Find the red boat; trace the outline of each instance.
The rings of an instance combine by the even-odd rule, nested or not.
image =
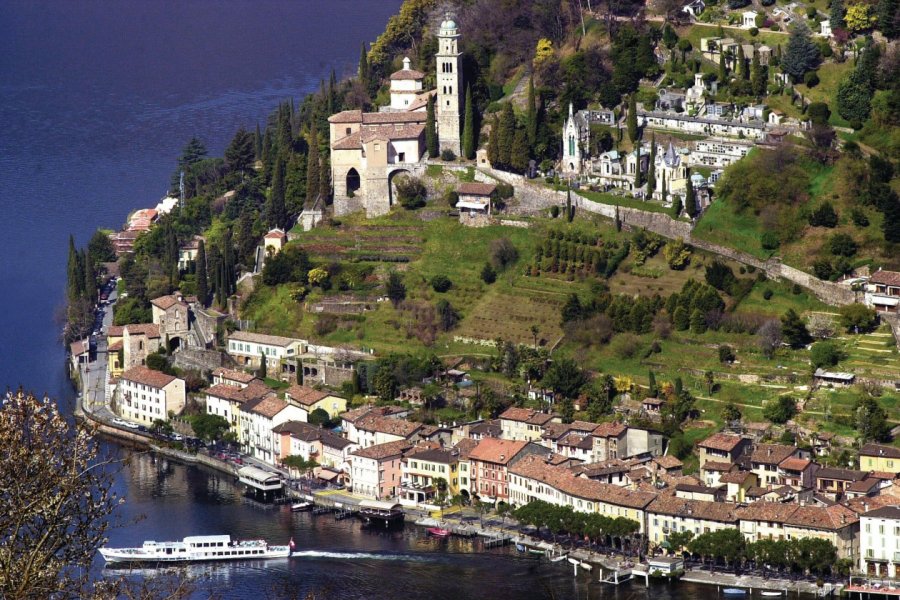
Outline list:
[[[448,529],[433,527],[435,528],[428,528],[427,531],[430,535],[437,537],[444,538],[448,537],[453,533]]]

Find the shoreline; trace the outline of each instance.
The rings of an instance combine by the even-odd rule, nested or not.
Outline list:
[[[528,548],[543,551],[546,558],[563,556],[572,557],[593,567],[587,573],[594,583],[613,583],[603,581],[617,572],[620,580],[627,575],[628,581],[621,581],[619,586],[632,582],[649,587],[650,582],[645,572],[621,567],[616,563],[617,557],[582,549],[568,550],[562,546],[526,536],[515,530],[479,522],[465,523],[461,517],[452,513],[435,518],[430,511],[402,506],[404,515],[414,518],[408,523],[420,528],[448,527],[461,537],[479,537],[483,539],[487,549],[501,545],[522,545]],[[669,579],[670,583],[684,582],[715,587],[717,595],[726,587],[746,589],[748,597],[755,591],[783,591],[783,597],[806,595],[818,596],[841,595],[844,584],[826,584],[820,589],[814,580],[792,581],[781,579],[763,579],[759,577],[701,570],[688,570],[680,577]],[[93,424],[100,435],[110,438],[117,443],[130,444],[188,465],[202,465],[225,475],[236,476],[237,468],[231,464],[201,453],[193,454],[154,444],[144,435],[112,427],[97,419],[90,413],[82,410],[79,398],[75,416]],[[352,499],[345,494],[305,494],[285,486],[286,497],[311,501],[319,507],[346,507]],[[573,565],[573,570],[578,573],[578,565]]]

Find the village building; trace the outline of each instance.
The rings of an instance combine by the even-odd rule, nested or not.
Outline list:
[[[273,395],[267,395],[259,399],[251,400],[240,405],[239,412],[240,443],[243,451],[253,457],[272,465],[276,464],[281,446],[280,435],[274,433],[273,429],[277,426],[288,421],[302,421],[305,415],[302,410]]]
[[[589,158],[591,125],[615,126],[616,122],[615,112],[611,110],[582,110],[574,112],[573,106],[570,102],[568,116],[563,126],[562,137],[563,142],[561,168],[562,173],[569,175],[580,175],[586,167],[586,162]]]
[[[509,492],[508,469],[524,457],[533,454],[547,455],[547,449],[539,445],[526,441],[516,441],[505,439],[488,438],[483,440],[469,453],[471,488],[473,495],[477,495],[482,501],[494,503],[502,501],[509,503]]]
[[[179,414],[184,407],[186,399],[185,383],[182,379],[139,365],[126,370],[120,377],[116,397],[113,404],[114,410],[119,416],[150,426],[157,420],[167,421],[170,414]]]
[[[285,246],[288,240],[287,234],[281,228],[274,228],[265,234],[263,241],[264,252],[268,256],[273,256],[281,251]]]
[[[111,377],[118,377],[124,371],[136,366],[145,365],[147,356],[158,351],[161,346],[161,338],[158,325],[153,324],[133,324],[122,326],[110,326],[107,330],[107,350],[108,372]]]
[[[676,131],[698,135],[717,136],[725,136],[762,141],[766,139],[766,124],[758,121],[746,121],[731,119],[721,119],[704,115],[705,111],[701,111],[700,116],[693,116],[684,113],[643,110],[639,108],[638,113],[639,126],[654,129]]]
[[[351,493],[377,500],[396,497],[400,489],[402,478],[402,460],[404,453],[414,446],[413,442],[406,440],[398,440],[355,450],[350,454],[351,474]]]
[[[510,407],[499,416],[501,431],[501,436],[504,440],[521,441],[540,441],[546,426],[551,423],[561,423],[561,419],[557,416],[528,408]]]
[[[701,166],[723,168],[745,157],[753,147],[753,144],[736,140],[730,140],[717,138],[693,141],[693,147],[688,157],[691,166]]]
[[[893,271],[877,270],[868,280],[865,291],[865,301],[867,305],[881,313],[900,313],[900,272]]]
[[[855,381],[855,377],[854,373],[844,372],[829,371],[822,368],[817,368],[813,375],[813,381],[817,386],[836,387],[846,387],[852,385]]]
[[[229,430],[234,434],[236,442],[242,442],[242,431],[240,425],[240,417],[241,407],[247,403],[260,400],[264,398],[277,396],[273,390],[257,379],[253,379],[245,384],[235,384],[231,378],[226,380],[220,377],[220,382],[212,385],[204,390],[206,413],[223,417],[229,424]]]
[[[334,212],[338,216],[363,209],[369,217],[387,213],[395,203],[394,178],[399,175],[422,171],[425,146],[426,100],[434,95],[436,125],[440,149],[461,155],[460,127],[464,84],[462,70],[462,56],[459,50],[459,28],[448,15],[441,24],[437,36],[438,48],[436,56],[436,92],[421,92],[424,73],[410,69],[409,59],[404,60],[404,68],[391,76],[391,104],[389,110],[375,113],[364,113],[359,110],[344,111],[329,117],[329,140],[331,151],[331,178],[334,194]]]
[[[817,493],[825,495],[835,501],[842,499],[847,490],[855,483],[863,480],[868,477],[868,473],[861,471],[846,469],[827,467],[823,467],[818,469],[815,475],[815,488]]]
[[[896,578],[898,574],[897,566],[900,562],[900,506],[895,505],[878,508],[865,513],[860,516],[860,543],[859,568],[862,573],[868,576]]]
[[[285,392],[285,400],[292,404],[299,406],[304,410],[307,416],[318,409],[325,411],[331,420],[337,418],[342,412],[346,411],[347,405],[347,399],[332,394],[328,392],[317,390],[306,386],[294,385],[288,388]]]
[[[278,460],[282,463],[287,456],[299,456],[308,461],[314,460],[321,466],[349,472],[349,466],[348,462],[350,454],[357,449],[357,445],[327,430],[299,421],[288,421],[273,427],[273,434],[279,436]]]
[[[434,505],[437,500],[447,500],[460,493],[459,470],[459,450],[447,448],[434,448],[432,449],[413,449],[402,460],[402,474],[400,494],[400,503],[409,506],[424,504]]]
[[[196,261],[198,256],[200,243],[205,241],[204,236],[195,235],[188,241],[179,246],[178,270],[184,272],[189,271]]]
[[[688,531],[697,536],[705,533],[738,527],[737,505],[731,503],[694,500],[665,495],[659,495],[646,508],[648,525],[647,531],[649,541],[657,546],[666,542],[671,533]]]
[[[282,361],[296,356],[301,353],[305,342],[298,339],[241,331],[235,331],[229,335],[226,346],[227,352],[239,366],[256,370],[260,367],[262,356],[265,356],[267,374],[277,376],[281,373]]]
[[[496,186],[490,183],[470,182],[465,182],[458,185],[457,189],[458,199],[456,207],[459,212],[459,222],[465,226],[480,227],[490,225],[492,214],[492,198],[496,190]]]
[[[753,473],[748,471],[736,470],[721,474],[718,481],[720,485],[725,485],[725,499],[730,502],[744,503],[747,499],[747,492],[752,488],[758,487],[758,477]]]
[[[348,430],[347,438],[359,444],[361,448],[365,448],[390,442],[413,439],[424,427],[423,423],[413,422],[400,418],[393,418],[376,414],[369,414],[354,422],[355,430],[353,436]]]
[[[598,463],[621,458],[624,459],[627,455],[627,427],[621,423],[615,422],[609,423],[601,423],[593,430],[592,435],[594,440],[593,457],[593,461]]]
[[[703,468],[707,461],[726,462],[732,464],[736,464],[738,460],[750,447],[750,440],[741,436],[722,433],[716,433],[697,444],[700,468]]]
[[[897,474],[900,473],[900,449],[891,446],[873,443],[863,445],[859,452],[859,461],[860,469],[866,471],[874,471]]]
[[[159,297],[151,300],[152,322],[158,326],[162,345],[170,352],[187,344],[187,337],[190,333],[190,329],[192,317],[190,306],[180,294],[172,294]]]
[[[230,369],[222,367],[218,367],[212,371],[211,375],[213,384],[223,384],[241,388],[246,387],[254,381],[259,381],[255,375],[242,371]]]
[[[749,470],[757,475],[760,486],[765,487],[779,485],[780,481],[779,465],[785,460],[799,454],[798,447],[779,444],[758,444],[753,449],[749,458],[750,466]]]

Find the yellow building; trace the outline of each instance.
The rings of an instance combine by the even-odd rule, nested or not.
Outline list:
[[[124,326],[110,326],[107,331],[107,342],[108,376],[111,378],[117,378],[124,372],[124,344],[123,340],[124,330]]]
[[[900,449],[890,446],[871,443],[863,446],[859,452],[860,471],[874,471],[892,473],[900,473]]]
[[[746,494],[749,489],[758,485],[758,478],[753,472],[736,470],[724,474],[720,476],[718,483],[726,485],[726,500],[732,502],[745,502],[746,498]]]
[[[731,503],[684,499],[672,496],[659,496],[647,507],[648,539],[654,545],[663,544],[673,532],[691,532],[695,536],[728,528],[736,529],[738,525],[737,504]]]
[[[401,470],[401,480],[400,495],[401,503],[414,505],[419,504],[434,504],[442,494],[445,501],[460,493],[459,462],[459,452],[451,449],[441,448],[431,448],[418,451],[414,450],[404,458]]]
[[[289,403],[297,405],[304,409],[307,413],[307,417],[316,410],[320,409],[328,413],[330,419],[334,419],[347,410],[347,399],[337,396],[305,386],[297,385],[293,385],[285,391],[285,400]]]

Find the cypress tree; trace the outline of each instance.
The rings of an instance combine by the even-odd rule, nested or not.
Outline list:
[[[369,85],[369,76],[370,78],[369,68],[365,43],[361,43],[361,48],[358,69],[358,78],[365,88],[368,89]]]
[[[427,101],[426,114],[426,124],[425,128],[426,144],[427,151],[429,158],[437,158],[439,155],[438,138],[436,130],[435,105],[435,97],[433,96]]]
[[[680,331],[683,331],[688,329],[690,325],[690,317],[686,309],[682,306],[678,306],[673,315],[673,323],[676,329]]]
[[[844,5],[843,0],[831,0],[830,7],[829,21],[832,29],[843,28],[845,25],[845,19],[846,11]]]
[[[202,306],[206,307],[209,296],[209,291],[207,271],[207,265],[205,245],[204,241],[200,240],[198,246],[198,250],[195,269],[196,273],[197,289],[197,296]]]
[[[650,397],[656,397],[658,394],[658,389],[655,374],[652,370],[649,370],[648,385],[649,388],[648,393]]]
[[[261,352],[260,364],[257,373],[257,377],[260,379],[265,379],[267,376],[267,358],[265,354]]]
[[[751,65],[750,80],[754,95],[761,96],[765,93],[766,83],[762,73],[762,67],[759,58],[759,52],[754,48]]]
[[[279,156],[276,160],[275,166],[273,174],[273,179],[266,214],[268,226],[271,228],[281,228],[285,226],[286,222],[285,193],[285,160],[283,156]]]
[[[278,114],[278,151],[279,155],[286,155],[292,151],[293,142],[290,119],[290,109],[288,103],[283,103],[279,105]],[[277,163],[278,157],[275,158]]]
[[[96,302],[97,298],[97,290],[96,277],[93,264],[88,255],[86,247],[82,252],[83,274],[84,279],[83,284],[83,297],[92,304]]]
[[[523,173],[527,170],[529,157],[526,131],[522,128],[516,128],[514,136],[510,159],[510,166],[512,170],[518,173]]]
[[[707,328],[703,313],[698,309],[694,309],[690,316],[690,328],[693,333],[700,334],[704,333]]]
[[[327,156],[322,156],[320,160],[319,174],[320,186],[320,194],[323,201],[327,201],[331,195],[331,181],[330,170]]]
[[[67,268],[67,295],[70,303],[75,301],[80,295],[80,291],[83,284],[83,276],[80,274],[78,254],[75,245],[73,236],[70,234],[69,242]]]
[[[527,100],[526,130],[529,147],[533,149],[536,140],[538,125],[537,110],[534,86],[533,74],[529,80]]]
[[[500,159],[499,148],[500,144],[499,139],[499,130],[500,128],[498,116],[495,115],[492,122],[488,146],[488,158],[493,168],[498,168]]]
[[[664,203],[667,199],[667,189],[666,183],[665,172],[663,172],[661,183],[661,199]],[[673,215],[676,217],[678,215]]]
[[[745,54],[743,49],[743,45],[738,46],[738,61],[739,75],[741,79],[745,80],[749,79],[749,73],[746,64],[746,59]]]
[[[718,80],[720,85],[725,85],[727,82],[727,71],[725,61],[725,57],[724,52],[720,52],[720,57],[718,71]]]
[[[643,181],[641,169],[641,148],[639,142],[635,149],[635,164],[634,187],[634,191],[637,192],[639,188],[643,185]]]
[[[474,111],[471,88],[467,84],[465,100],[464,126],[463,130],[462,149],[464,157],[470,160],[475,158],[475,148],[476,144],[475,137],[475,120]]]
[[[685,210],[690,217],[693,218],[698,214],[698,209],[696,201],[695,194],[690,177],[690,173],[688,173],[688,177],[686,183],[686,187],[684,205]]]
[[[315,122],[314,118],[310,129],[309,150],[307,160],[307,181],[306,202],[307,206],[312,206],[315,202],[320,192],[320,165],[318,139]]]
[[[506,102],[504,106],[501,116],[499,132],[498,131],[499,151],[499,162],[502,167],[507,168],[510,164],[513,146],[516,127],[515,117],[511,102]]]
[[[673,219],[677,219],[681,213],[683,208],[682,200],[680,196],[674,195],[671,210],[671,215]]]
[[[652,198],[656,186],[655,171],[656,152],[655,133],[651,137],[651,149],[648,166],[647,181],[648,195]]]
[[[626,121],[628,137],[632,143],[636,143],[639,137],[639,134],[637,120],[637,114],[635,94],[631,94],[629,98],[628,107],[628,112]]]
[[[572,205],[571,198],[571,192],[570,188],[567,188],[566,205],[565,209],[567,214],[565,215],[567,222],[572,222],[574,215],[574,209]]]
[[[337,103],[336,82],[336,74],[333,68],[330,75],[327,102],[328,115],[334,114]]]
[[[262,160],[263,152],[263,139],[260,128],[259,123],[257,122],[254,142],[255,160]]]

